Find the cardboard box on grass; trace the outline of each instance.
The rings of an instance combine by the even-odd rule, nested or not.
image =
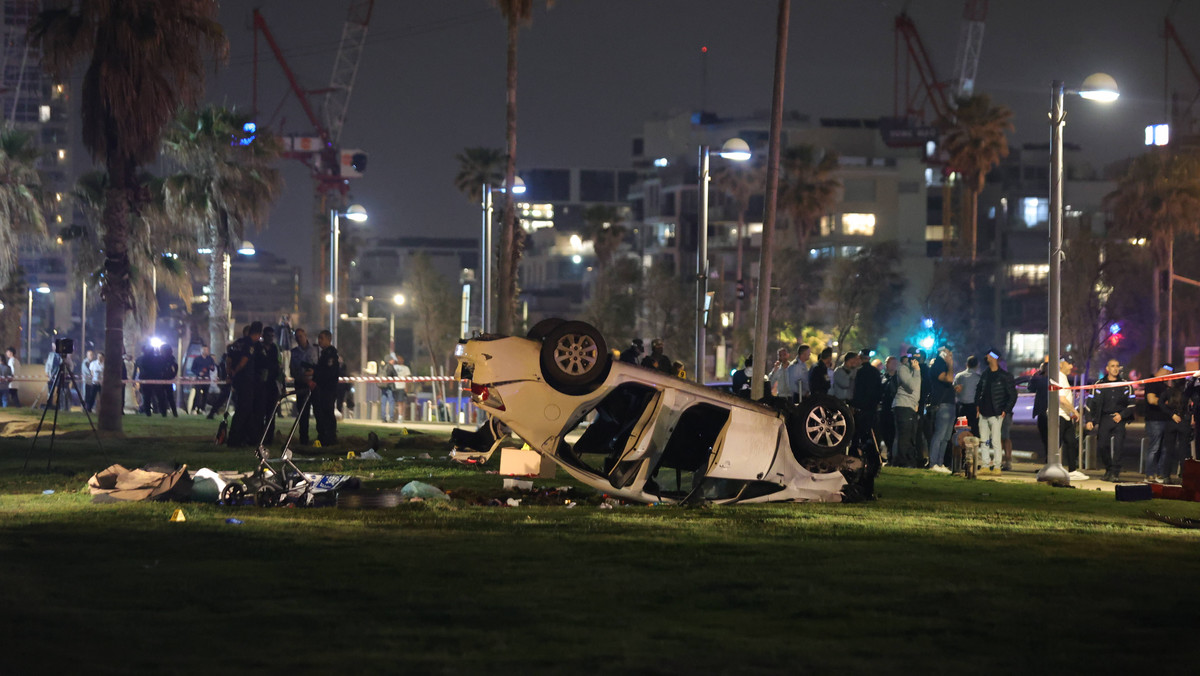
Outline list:
[[[556,471],[556,466],[553,460],[533,450],[528,449],[502,448],[501,454],[499,474],[503,476],[533,477],[542,478],[554,478]]]

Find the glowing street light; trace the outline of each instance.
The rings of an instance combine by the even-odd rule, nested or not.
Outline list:
[[[330,305],[329,312],[329,322],[334,346],[338,345],[338,301],[340,218],[344,217],[354,222],[361,223],[368,219],[367,211],[361,205],[353,204],[348,207],[345,212],[339,212],[336,208],[330,210],[330,238],[329,291],[327,298]]]
[[[700,169],[698,178],[700,195],[699,204],[698,232],[695,348],[695,367],[694,376],[697,382],[703,383],[706,352],[706,318],[711,297],[707,289],[709,275],[708,264],[708,211],[710,172],[710,147],[704,144],[700,149]],[[752,157],[747,142],[737,137],[726,140],[718,153],[723,158],[734,161],[746,161]]]

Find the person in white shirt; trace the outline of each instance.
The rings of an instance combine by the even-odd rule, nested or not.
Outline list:
[[[397,423],[403,422],[407,408],[408,396],[406,382],[395,383],[394,395],[398,411],[396,418]],[[408,378],[412,376],[411,369],[406,364],[403,356],[397,355],[396,360],[396,364],[392,367],[396,377],[401,378]]]
[[[810,379],[808,363],[811,355],[811,347],[805,343],[798,346],[797,358],[787,369],[787,378],[794,403],[798,403],[810,394]]]
[[[1070,481],[1082,481],[1090,479],[1088,475],[1078,470],[1078,445],[1076,424],[1079,419],[1079,414],[1075,408],[1068,378],[1074,370],[1074,358],[1069,355],[1065,355],[1060,358],[1060,371],[1058,381],[1059,388],[1057,397],[1059,404],[1060,430],[1059,438],[1062,452],[1061,456],[1064,461],[1069,472]]]
[[[86,409],[89,413],[94,410],[95,402],[103,379],[104,359],[104,354],[100,351],[95,359],[91,360],[86,368],[87,378],[87,383],[85,395],[86,399],[85,403]]]
[[[767,377],[771,393],[775,396],[788,401],[792,401],[792,392],[791,385],[787,378],[787,371],[791,364],[790,352],[787,347],[779,347],[777,354],[777,359]]]

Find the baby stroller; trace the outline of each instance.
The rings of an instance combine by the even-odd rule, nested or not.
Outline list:
[[[266,437],[271,426],[266,424],[263,436],[255,451],[259,464],[250,477],[238,482],[230,482],[221,493],[221,502],[226,505],[242,505],[252,500],[255,505],[262,507],[293,505],[300,506],[329,506],[336,503],[336,490],[358,487],[359,479],[346,475],[325,475],[302,472],[292,461],[293,453],[290,447],[298,427],[301,416],[297,417],[277,459],[272,460]],[[304,391],[301,414],[310,406],[311,392]],[[288,397],[282,397],[271,414],[275,417]],[[299,399],[302,393],[298,391],[294,394]]]

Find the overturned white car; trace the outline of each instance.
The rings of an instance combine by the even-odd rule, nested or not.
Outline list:
[[[715,503],[790,501],[851,501],[871,498],[879,458],[848,455],[853,435],[853,418],[845,404],[831,397],[813,396],[796,406],[770,407],[642,367],[614,360],[598,330],[584,322],[549,319],[537,324],[526,338],[484,335],[457,345],[458,376],[469,383],[474,403],[579,480],[609,495],[640,502],[709,501]],[[586,428],[573,445],[564,440],[587,420]]]

